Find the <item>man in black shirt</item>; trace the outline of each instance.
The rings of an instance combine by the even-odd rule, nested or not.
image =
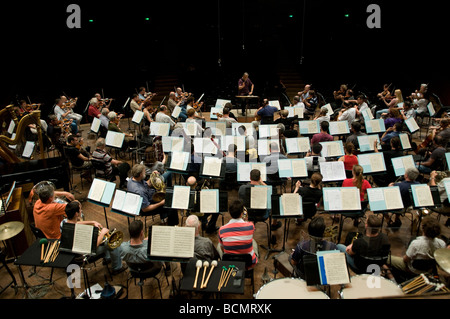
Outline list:
[[[390,141],[390,145],[391,149],[383,152],[386,170],[386,173],[381,175],[376,175],[372,176],[373,180],[378,187],[386,187],[392,182],[396,180],[395,172],[392,163],[392,158],[400,157],[404,156],[401,145],[400,137],[393,137]],[[379,152],[377,147],[379,142],[376,140],[374,142],[374,148],[375,152]]]
[[[90,156],[88,152],[82,148],[80,143],[78,137],[73,135],[69,135],[67,139],[67,144],[64,148],[64,152],[71,162],[73,167],[85,170],[85,172],[81,175],[89,181],[92,182],[91,174],[90,169],[92,168],[92,164],[90,161]]]

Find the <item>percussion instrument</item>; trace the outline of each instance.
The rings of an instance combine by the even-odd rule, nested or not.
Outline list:
[[[14,221],[12,222],[8,222],[1,225],[0,226],[0,240],[3,241],[10,239],[18,234],[24,229],[24,225],[22,222]]]
[[[293,278],[280,278],[272,281],[262,286],[259,290],[255,296],[255,299],[330,299],[328,295],[322,291],[314,287],[308,287],[306,281],[301,279]]]
[[[450,274],[450,249],[444,248],[440,248],[442,249],[437,249],[434,253],[434,257],[437,263],[441,269]]]
[[[364,274],[362,275],[357,275],[350,278],[350,284],[345,285],[339,292],[341,299],[358,299],[377,298],[399,296],[405,296],[400,286],[393,282],[383,277],[376,276],[372,275]],[[377,285],[379,282],[379,286]]]

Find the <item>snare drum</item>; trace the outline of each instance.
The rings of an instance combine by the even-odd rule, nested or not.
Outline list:
[[[308,287],[305,281],[301,279],[291,278],[280,278],[272,281],[262,286],[256,294],[255,299],[331,299],[325,293],[321,291],[314,287]]]
[[[393,282],[383,277],[375,276],[367,274],[360,275],[354,276],[350,278],[350,284],[347,284],[339,293],[342,299],[355,299],[376,298],[389,297],[400,296],[404,295],[404,294],[400,286]]]

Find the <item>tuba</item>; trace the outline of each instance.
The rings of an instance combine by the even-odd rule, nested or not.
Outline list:
[[[106,233],[103,239],[102,244],[107,244],[109,248],[113,250],[119,247],[123,241],[123,233],[120,231],[116,229],[112,229],[114,230],[110,230],[107,234]]]
[[[156,192],[153,196],[152,198],[153,202],[158,203],[165,199],[166,191],[166,186],[161,176],[157,173],[153,172],[150,176],[150,181],[153,187],[155,188]]]

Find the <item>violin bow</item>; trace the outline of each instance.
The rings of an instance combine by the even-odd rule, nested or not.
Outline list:
[[[165,96],[161,102],[159,106],[161,106],[164,102],[167,96]]]

